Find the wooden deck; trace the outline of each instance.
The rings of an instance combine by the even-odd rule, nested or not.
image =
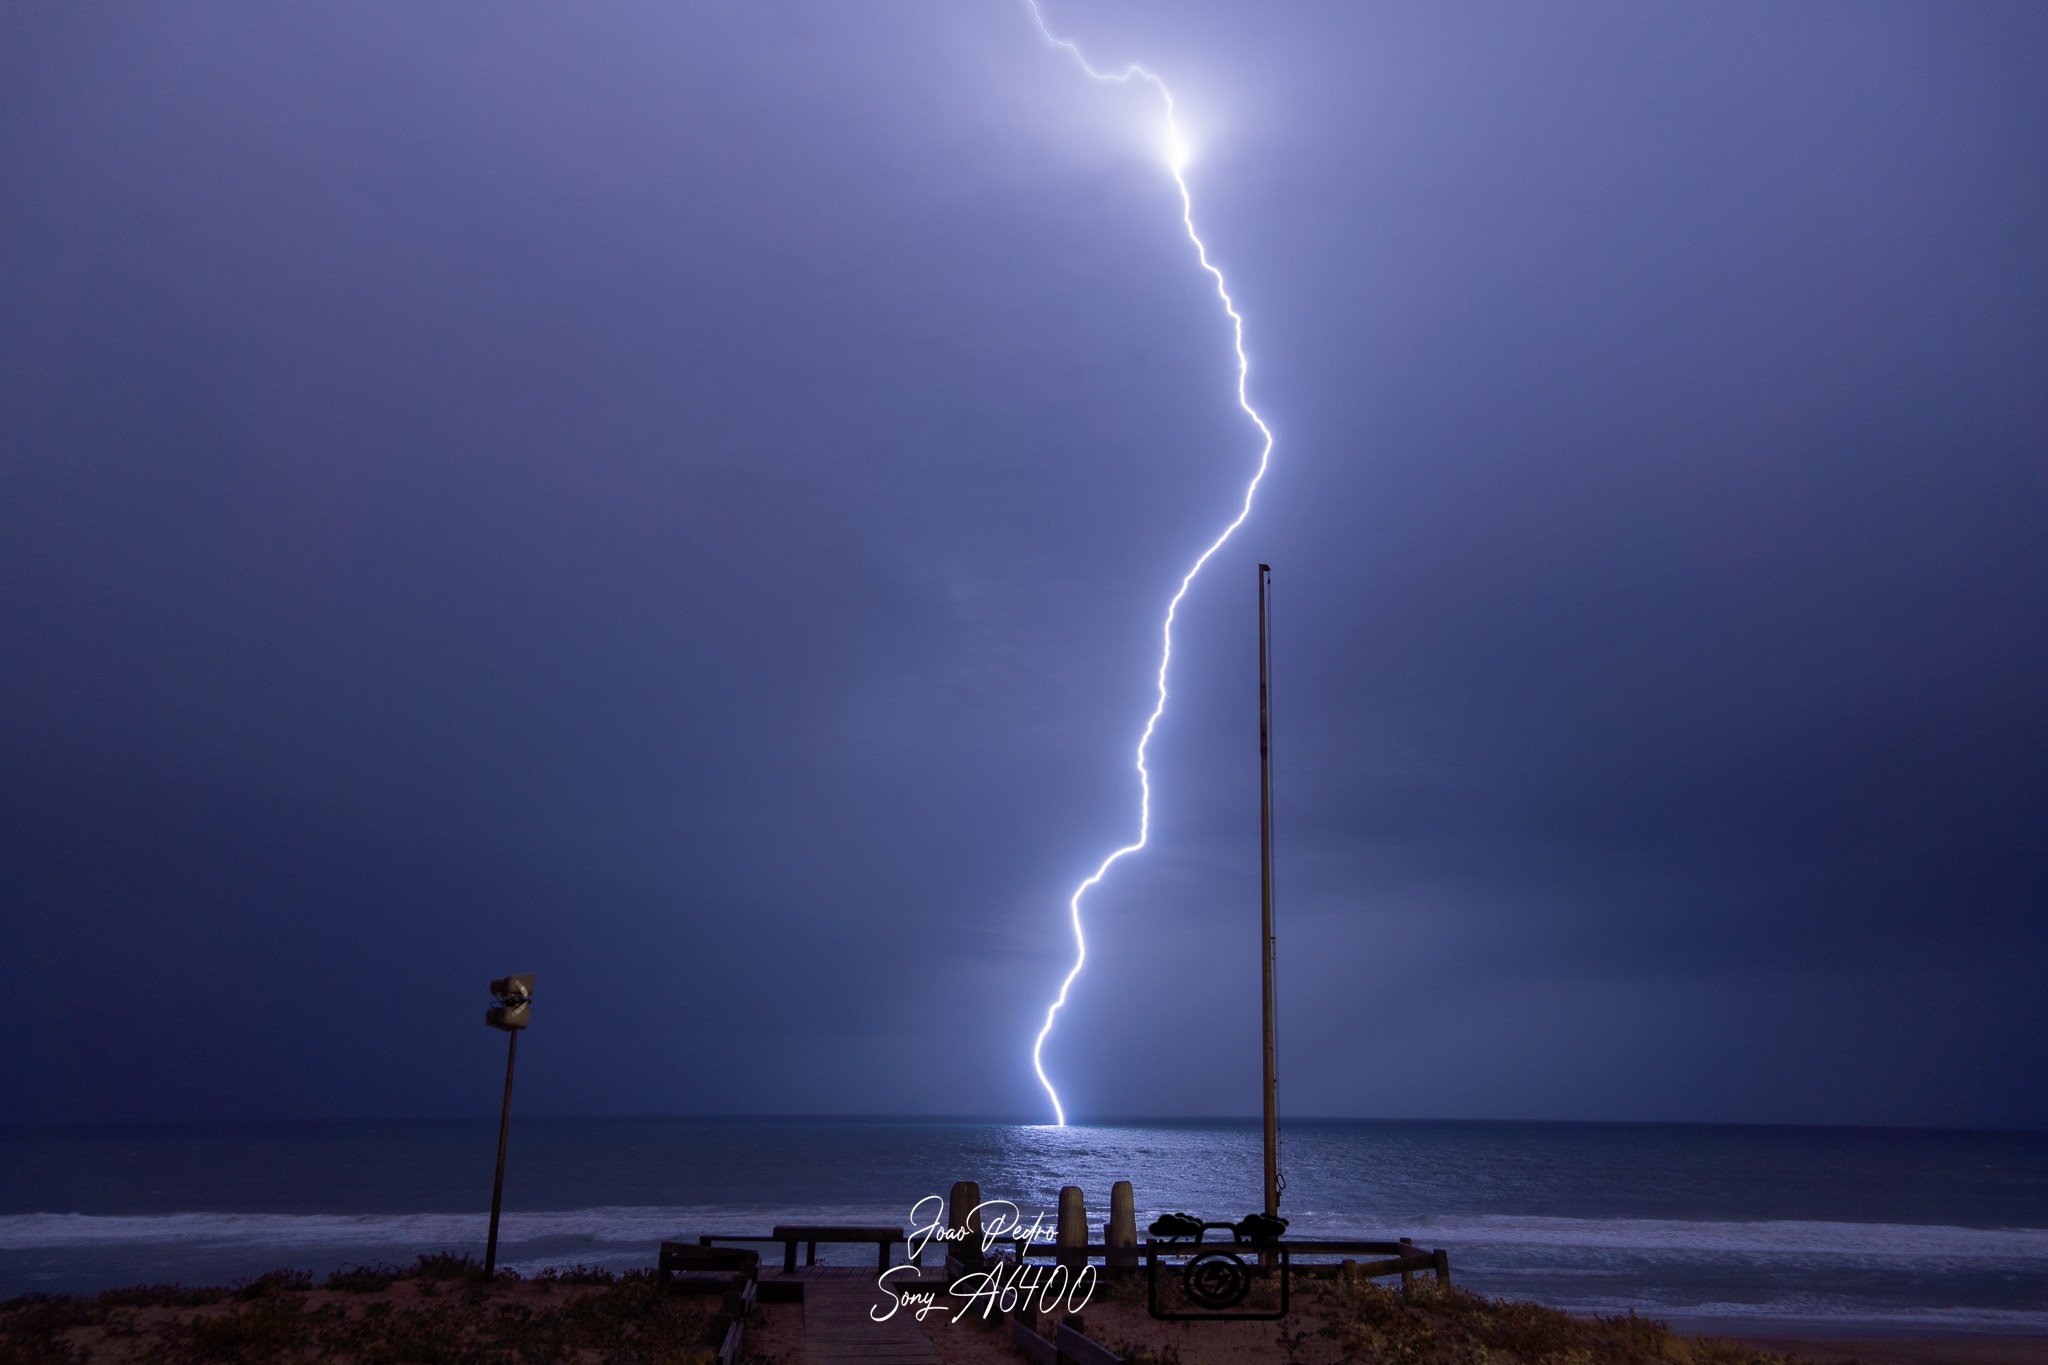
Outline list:
[[[803,1326],[806,1365],[939,1365],[940,1357],[930,1338],[908,1310],[900,1310],[883,1323],[871,1320],[870,1308],[887,1309],[889,1296],[877,1286],[875,1270],[866,1268],[805,1267],[793,1273],[804,1283]],[[892,1286],[908,1276],[892,1276]]]

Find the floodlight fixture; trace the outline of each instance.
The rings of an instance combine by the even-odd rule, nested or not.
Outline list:
[[[485,1023],[508,1034],[507,1066],[485,1264],[485,1279],[494,1278],[509,1130],[509,1119],[517,1041],[520,1032],[529,1026],[534,975],[529,973],[502,977],[490,981],[489,990],[497,1002],[486,1010]]]
[[[490,993],[497,998],[497,1003],[486,1009],[485,1020],[489,1026],[509,1032],[529,1027],[533,977],[532,973],[495,979],[490,984]]]

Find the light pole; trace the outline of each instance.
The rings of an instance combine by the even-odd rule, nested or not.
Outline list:
[[[1272,772],[1270,745],[1269,654],[1270,639],[1270,565],[1258,565],[1259,610],[1259,747],[1261,803],[1261,948],[1264,1161],[1264,1212],[1268,1219],[1277,1218],[1285,1182],[1280,1166],[1277,1096],[1277,1063],[1273,857]]]
[[[494,1278],[507,1147],[517,1036],[529,1025],[533,975],[525,974],[496,979],[490,983],[490,992],[499,1002],[486,1010],[486,1024],[508,1033],[508,1057],[485,1264],[485,1279]]]

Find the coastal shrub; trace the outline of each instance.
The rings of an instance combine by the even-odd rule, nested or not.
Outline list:
[[[83,1354],[61,1335],[75,1328],[103,1324],[109,1311],[93,1300],[66,1295],[33,1293],[0,1302],[0,1365],[77,1365]]]
[[[128,1307],[155,1307],[178,1308],[207,1306],[225,1301],[232,1291],[222,1287],[188,1288],[178,1284],[156,1284],[109,1289],[97,1296],[97,1303],[105,1308]]]
[[[382,1292],[406,1273],[397,1267],[385,1264],[366,1265],[351,1265],[330,1272],[323,1285],[326,1289],[350,1293],[366,1294]]]
[[[303,1301],[277,1294],[242,1310],[194,1318],[187,1329],[187,1341],[193,1357],[200,1361],[232,1363],[236,1365],[267,1360],[312,1343],[313,1325],[305,1321]]]
[[[426,1281],[443,1281],[461,1279],[482,1279],[482,1265],[469,1253],[445,1252],[420,1254],[408,1277]]]
[[[1277,1325],[1277,1342],[1281,1348],[1286,1365],[1302,1365],[1305,1350],[1311,1344],[1311,1330],[1304,1325],[1291,1330],[1284,1322]]]
[[[119,1288],[89,1297],[35,1293],[0,1302],[0,1365],[75,1365],[86,1358],[85,1352],[65,1335],[81,1328],[104,1327],[110,1336],[138,1336],[138,1330],[115,1316],[119,1310],[138,1308],[193,1308],[220,1303],[230,1297],[227,1288],[195,1289],[160,1284]]]
[[[0,1317],[8,1336],[52,1336],[76,1327],[97,1325],[107,1317],[106,1308],[94,1300],[65,1295],[31,1293],[0,1303]]]
[[[1338,1338],[1350,1352],[1369,1360],[1395,1362],[1399,1365],[1430,1359],[1438,1336],[1428,1317],[1412,1311],[1409,1300],[1370,1281],[1341,1282],[1332,1298],[1339,1311]]]
[[[0,1365],[298,1365],[317,1360],[343,1360],[355,1365],[572,1365],[581,1359],[644,1365],[710,1365],[713,1318],[703,1300],[664,1294],[651,1271],[571,1273],[539,1285],[493,1284],[459,1277],[476,1273],[475,1261],[453,1255],[428,1261],[442,1279],[418,1282],[419,1295],[391,1291],[409,1276],[399,1272],[381,1295],[357,1302],[309,1298],[310,1277],[298,1271],[263,1277],[232,1290],[193,1291],[161,1286],[119,1291],[94,1298],[30,1295],[0,1304]],[[345,1283],[362,1285],[394,1273],[389,1266],[337,1271]],[[120,1309],[171,1299],[186,1311],[140,1315]],[[105,1337],[78,1329],[106,1328]]]
[[[393,1312],[373,1320],[350,1324],[341,1331],[323,1334],[323,1354],[351,1354],[360,1365],[450,1365],[479,1358],[483,1355],[471,1342],[471,1325],[458,1313],[428,1310]]]
[[[287,1269],[278,1269],[231,1286],[233,1297],[244,1302],[283,1294],[308,1292],[312,1287],[312,1272]]]
[[[1687,1340],[1660,1323],[1633,1315],[1583,1318],[1537,1304],[1492,1299],[1432,1280],[1418,1280],[1405,1294],[1365,1281],[1346,1281],[1316,1296],[1331,1310],[1337,1337],[1350,1355],[1378,1362],[1446,1362],[1451,1365],[1599,1365],[1766,1365],[1780,1358],[1723,1339]]]
[[[76,1365],[82,1358],[82,1353],[69,1343],[58,1337],[35,1335],[22,1336],[0,1335],[0,1365]]]
[[[1143,1306],[1148,1302],[1148,1282],[1142,1270],[1124,1273],[1113,1273],[1105,1276],[1101,1281],[1094,1297],[1096,1301]]]

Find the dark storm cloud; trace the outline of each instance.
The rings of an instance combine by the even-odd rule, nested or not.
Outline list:
[[[1141,98],[1082,84],[1008,6],[14,9],[0,55],[0,943],[20,994],[1,1080],[21,1119],[472,1111],[492,1101],[477,986],[503,969],[541,973],[529,1095],[547,1110],[1038,1112],[1025,1045],[1065,959],[1064,895],[1132,825],[1128,756],[1170,584],[1229,509],[1254,447],[1230,408],[1228,340],[1185,247]],[[1287,1102],[1295,1111],[2043,1124],[2048,802],[2048,197],[2039,18],[2024,8],[1118,8],[1053,12],[1102,62],[1142,56],[1175,82],[1196,135],[1198,214],[1249,318],[1255,396],[1282,440],[1259,512],[1189,600],[1159,769],[1158,844],[1093,902],[1097,956],[1049,1053],[1077,1114],[1234,1111],[1253,1103],[1250,564],[1278,565]],[[1241,1024],[1214,1050],[1158,1029],[1151,1007],[1195,995]]]

